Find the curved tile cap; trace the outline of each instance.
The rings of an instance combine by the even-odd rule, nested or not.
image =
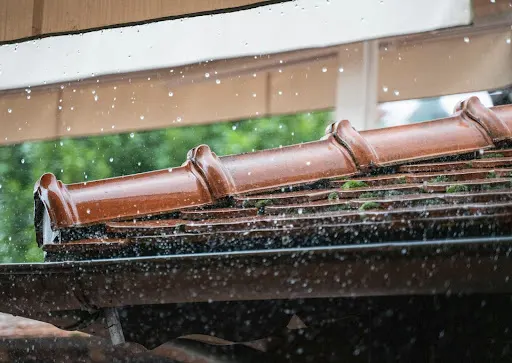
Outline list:
[[[225,197],[273,189],[316,181],[321,179],[353,175],[369,168],[403,164],[419,160],[466,153],[489,148],[510,142],[512,138],[512,106],[485,108],[476,97],[462,102],[452,117],[422,123],[358,132],[345,120],[336,123],[327,128],[327,135],[318,141],[244,154],[218,157],[205,145],[200,145],[189,152],[186,162],[180,167],[121,177],[76,184],[65,185],[50,174],[43,175],[35,187],[35,223],[38,242],[52,242],[52,232],[61,229],[163,213],[185,208],[210,204]]]

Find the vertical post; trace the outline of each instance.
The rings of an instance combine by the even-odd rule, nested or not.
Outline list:
[[[365,41],[354,51],[346,52],[345,47],[341,47],[338,54],[338,59],[339,69],[336,90],[335,114],[336,120],[347,119],[357,130],[361,130],[373,128],[377,127],[378,77],[379,49],[378,41]]]
[[[116,308],[106,308],[104,311],[107,327],[109,331],[111,339],[112,345],[117,345],[125,343],[125,339],[119,319],[118,312]]]

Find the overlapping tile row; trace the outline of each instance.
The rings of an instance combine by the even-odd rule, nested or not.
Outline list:
[[[85,228],[62,229],[62,243],[44,245],[48,260],[154,255],[293,247],[336,245],[354,245],[368,243],[455,238],[488,237],[512,235],[512,155],[512,148],[478,153],[475,159],[453,162],[418,163],[394,168],[386,174],[362,174],[349,177],[333,178],[320,184],[311,184],[294,189],[284,188],[278,190],[235,196],[221,206],[188,208],[166,215],[155,216],[150,219],[138,219],[111,221]],[[423,165],[429,165],[428,172],[418,169]],[[485,161],[484,166],[474,166]]]
[[[512,106],[485,108],[477,98],[470,98],[459,105],[452,117],[417,124],[358,132],[345,120],[332,124],[327,128],[325,137],[318,141],[246,154],[218,157],[207,146],[202,145],[190,151],[184,164],[180,167],[122,177],[70,185],[63,184],[51,174],[44,174],[35,187],[36,229],[39,243],[53,242],[52,231],[78,230],[93,225],[98,236],[105,237],[108,223],[179,212],[184,216],[201,216],[198,207],[226,204],[232,208],[216,212],[228,216],[234,214],[249,218],[262,218],[254,215],[259,209],[247,210],[252,195],[289,189],[314,188],[307,193],[298,192],[298,200],[322,199],[334,192],[341,199],[356,197],[357,191],[332,190],[338,186],[334,179],[382,172],[387,168],[403,165],[402,173],[447,171],[467,168],[469,161],[452,162],[445,170],[443,164],[406,164],[445,157],[475,155],[481,153],[485,156],[488,150],[505,147],[512,142]],[[472,169],[458,177],[474,180],[483,176],[481,169],[496,168],[507,169],[509,153],[500,158],[479,158],[473,161]],[[405,182],[400,185],[401,192],[416,193],[424,187],[419,180],[408,180],[405,175]],[[274,195],[275,200],[286,200],[288,195]],[[402,176],[395,176],[385,182],[393,184],[393,178],[402,182]],[[232,209],[247,207],[239,212]],[[317,188],[327,185],[323,190]]]

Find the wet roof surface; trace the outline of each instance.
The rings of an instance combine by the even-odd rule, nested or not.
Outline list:
[[[49,212],[52,229],[60,234],[52,244],[43,240],[48,261],[160,255],[366,244],[399,241],[424,241],[448,239],[510,236],[512,231],[512,150],[509,145],[512,138],[512,106],[486,109],[475,97],[464,102],[453,117],[424,123],[358,133],[342,122],[328,128],[327,137],[318,142],[291,146],[285,153],[280,149],[219,158],[203,146],[193,150],[183,167],[137,175],[67,186],[45,175],[36,187],[36,212]],[[157,189],[153,194],[147,187],[148,183]],[[47,187],[43,187],[45,177],[51,179]],[[41,228],[41,221],[36,219],[36,228]],[[176,188],[162,194],[170,185]],[[134,207],[139,214],[131,216]],[[345,139],[336,141],[339,134]],[[63,204],[56,203],[61,196]]]

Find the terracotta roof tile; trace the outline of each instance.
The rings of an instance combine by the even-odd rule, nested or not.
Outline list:
[[[36,213],[36,227],[39,242],[44,243],[50,258],[60,259],[72,249],[79,252],[88,249],[88,256],[104,242],[119,239],[109,244],[120,254],[133,255],[200,250],[212,251],[270,245],[274,247],[300,235],[300,244],[341,243],[409,238],[453,237],[457,229],[457,237],[510,233],[505,220],[512,215],[512,149],[505,149],[512,141],[512,106],[504,106],[487,109],[474,97],[462,103],[452,117],[417,124],[358,132],[345,120],[327,127],[326,136],[320,141],[246,154],[218,157],[205,145],[192,150],[181,167],[135,175],[65,186],[51,174],[44,175],[35,187]],[[57,233],[62,244],[50,245]]]

